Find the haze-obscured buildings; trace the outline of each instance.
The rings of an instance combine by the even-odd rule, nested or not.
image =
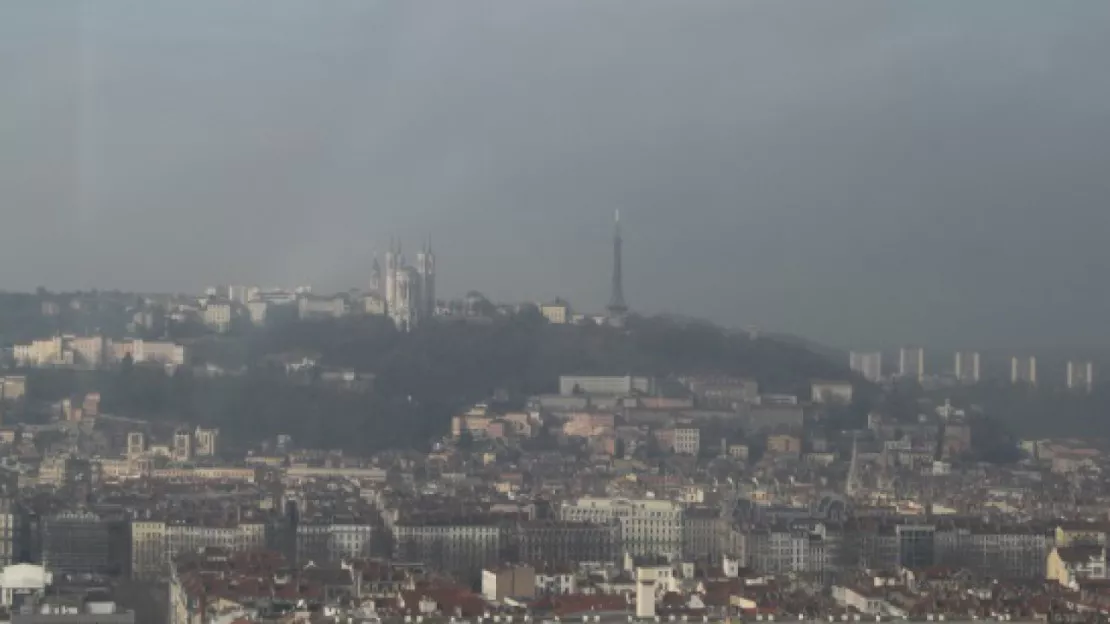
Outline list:
[[[919,347],[903,347],[899,353],[899,377],[921,381],[925,374],[924,349]]]
[[[858,352],[854,351],[850,353],[850,368],[861,375],[865,379],[874,383],[879,382],[882,378],[882,356],[881,352]]]
[[[954,354],[954,374],[957,381],[966,384],[977,384],[980,380],[980,354],[975,351],[961,351]]]
[[[1011,383],[1018,384],[1022,383],[1030,385],[1037,385],[1037,362],[1035,356],[1025,356],[1023,357],[1015,356],[1011,358]]]

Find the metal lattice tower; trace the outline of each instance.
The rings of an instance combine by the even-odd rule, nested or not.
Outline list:
[[[628,310],[623,293],[622,258],[622,241],[619,214],[619,209],[614,214],[613,264],[612,273],[611,297],[607,308],[610,318],[618,320],[623,319]]]

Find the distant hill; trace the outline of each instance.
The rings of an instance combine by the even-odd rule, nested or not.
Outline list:
[[[849,352],[829,346],[797,335],[771,332],[764,335],[768,338],[787,344],[798,346],[816,353],[835,363],[845,363],[849,361]]]
[[[753,339],[743,333],[734,333],[703,321],[662,317],[632,317],[624,330],[597,326],[550,325],[535,313],[526,312],[485,324],[458,322],[429,323],[408,334],[400,334],[379,319],[347,319],[318,323],[300,323],[274,330],[258,340],[255,352],[302,350],[320,352],[325,363],[372,372],[391,382],[386,386],[438,393],[453,387],[449,394],[469,395],[495,387],[522,394],[555,391],[559,374],[638,374],[660,376],[708,373],[754,378],[770,391],[804,392],[813,378],[849,379],[852,375],[842,359],[837,361],[801,343],[768,336]]]
[[[808,393],[809,379],[850,379],[847,367],[805,347],[770,337],[751,338],[704,322],[666,318],[631,318],[626,329],[595,326],[549,325],[534,309],[486,323],[431,322],[409,333],[398,333],[388,320],[374,317],[291,323],[228,342],[234,349],[198,348],[199,360],[223,358],[231,351],[251,364],[245,375],[213,378],[195,377],[184,369],[171,376],[156,368],[80,373],[69,371],[33,371],[28,393],[42,402],[93,390],[103,392],[103,409],[120,415],[219,426],[232,442],[247,443],[286,432],[305,446],[336,447],[359,451],[418,445],[446,432],[451,416],[467,405],[487,398],[497,389],[517,397],[556,391],[559,374],[641,375],[716,374],[753,378],[770,392]],[[306,351],[319,355],[322,364],[375,374],[374,392],[368,394],[348,393],[292,382],[265,364],[271,354]]]

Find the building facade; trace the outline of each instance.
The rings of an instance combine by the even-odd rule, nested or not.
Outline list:
[[[868,381],[875,383],[882,379],[882,354],[879,352],[858,352],[854,351],[850,353],[850,368]]]

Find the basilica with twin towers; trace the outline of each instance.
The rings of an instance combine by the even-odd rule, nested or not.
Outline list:
[[[436,305],[435,288],[435,256],[432,250],[430,238],[416,254],[415,266],[408,265],[399,241],[391,240],[389,249],[384,256],[384,268],[375,259],[371,287],[379,293],[385,305],[385,312],[400,330],[407,331],[435,314]]]

